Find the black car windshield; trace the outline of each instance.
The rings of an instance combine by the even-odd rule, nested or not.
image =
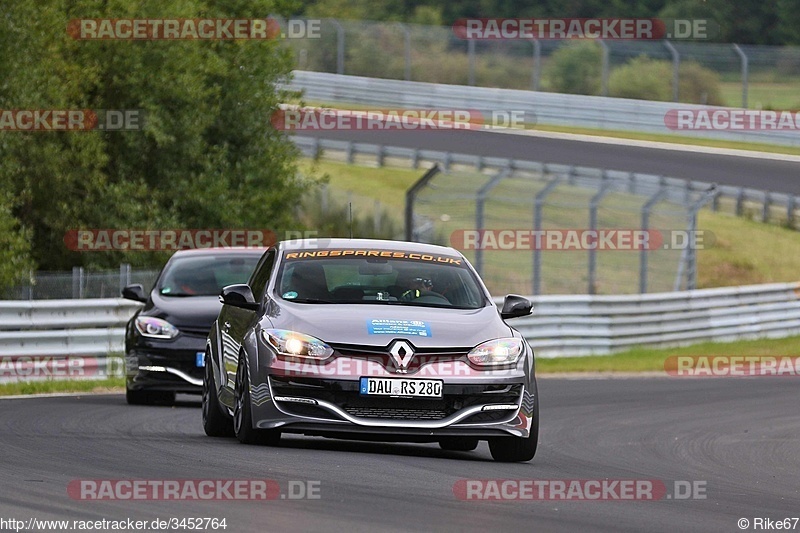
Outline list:
[[[177,297],[202,296],[218,296],[224,286],[233,284],[246,283],[260,258],[260,254],[254,254],[244,255],[227,252],[216,256],[210,255],[188,256],[172,258],[161,275],[157,287],[158,291],[162,296]]]
[[[402,305],[470,309],[476,309],[487,305],[487,300],[474,275],[465,264],[463,258],[391,251],[371,252],[378,257],[355,256],[356,250],[326,250],[321,252],[303,251],[285,253],[276,288],[279,296],[284,299],[300,303],[319,304],[365,304]]]

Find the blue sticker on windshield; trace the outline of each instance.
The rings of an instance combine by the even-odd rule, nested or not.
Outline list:
[[[384,334],[431,337],[431,332],[430,326],[424,321],[408,320],[382,319],[367,319],[367,326],[369,334]]]
[[[293,299],[297,298],[298,294],[298,293],[294,291],[290,291],[285,293],[281,296],[285,299]]]

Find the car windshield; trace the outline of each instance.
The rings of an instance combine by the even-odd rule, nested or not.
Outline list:
[[[176,297],[203,296],[218,296],[224,286],[247,282],[261,255],[256,254],[241,255],[227,253],[219,255],[186,256],[171,259],[159,279],[157,288],[162,296]]]
[[[400,305],[471,309],[486,306],[486,299],[472,272],[465,264],[464,258],[426,255],[414,253],[394,251],[370,252],[376,255],[381,253],[392,257],[353,257],[357,251],[347,250],[328,250],[320,252],[303,251],[286,253],[276,286],[279,296],[285,300],[313,304],[363,304]],[[319,258],[320,253],[328,254]]]

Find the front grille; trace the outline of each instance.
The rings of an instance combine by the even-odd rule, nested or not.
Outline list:
[[[400,408],[381,408],[359,407],[351,407],[345,409],[347,413],[357,417],[368,418],[393,419],[396,420],[440,420],[448,416],[447,411],[443,410],[414,409]]]
[[[179,326],[178,329],[183,333],[192,336],[207,337],[211,328],[207,327],[185,326]]]
[[[497,385],[444,385],[443,398],[400,398],[363,396],[359,394],[358,382],[327,380],[311,378],[289,378],[270,376],[274,396],[283,396],[309,398],[332,403],[352,416],[361,418],[403,420],[441,420],[471,406],[487,404],[518,404],[523,385],[512,385],[508,391],[486,393],[505,388]],[[322,408],[306,404],[287,402],[281,402],[281,408],[292,415],[320,417],[321,410],[329,414],[325,418],[333,416],[327,411]],[[474,423],[498,421],[508,417],[509,411],[483,411],[472,416],[466,421]]]

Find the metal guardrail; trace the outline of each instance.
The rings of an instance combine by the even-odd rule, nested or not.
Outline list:
[[[450,152],[324,139],[293,134],[292,139],[305,156],[315,158],[326,152],[341,153],[341,159],[351,164],[360,156],[372,157],[379,166],[387,166],[394,160],[403,160],[412,168],[438,163],[446,173],[460,168],[500,171],[506,169],[514,171],[559,175],[564,175],[569,185],[596,188],[599,180],[606,180],[624,183],[624,188],[631,194],[650,196],[663,187],[669,191],[666,200],[680,202],[694,193],[706,192],[715,187],[713,200],[709,206],[714,211],[723,210],[726,200],[734,214],[741,217],[748,210],[755,211],[757,218],[763,222],[776,221],[792,227],[798,216],[796,212],[800,205],[800,196],[740,187],[649,174],[504,158],[454,153]]]
[[[375,106],[379,108],[444,109],[476,110],[489,116],[493,111],[523,112],[525,117],[534,117],[537,123],[550,125],[677,135],[689,137],[721,139],[745,142],[769,143],[800,147],[800,136],[794,131],[671,130],[665,126],[665,117],[668,111],[676,109],[691,110],[732,109],[689,104],[591,96],[550,93],[534,91],[478,87],[394,80],[305,71],[294,71],[294,77],[286,88],[304,91],[304,99],[328,103],[346,103]]]
[[[720,342],[767,337],[777,338],[800,334],[800,282],[708,289],[655,294],[616,296],[595,296],[581,295],[532,297],[535,308],[533,316],[512,320],[513,325],[523,334],[539,356],[545,357],[607,354],[637,346],[668,347],[708,341]]]
[[[638,295],[614,296],[541,296],[532,298],[535,308],[533,316],[512,320],[512,324],[519,329],[540,357],[606,354],[639,345],[667,347],[705,341],[726,341],[766,337],[777,338],[800,334],[800,282]],[[123,352],[124,324],[137,308],[137,304],[119,299],[0,302],[0,323],[5,331],[0,331],[0,382],[31,379],[89,377],[100,374],[111,365],[106,355]],[[59,360],[69,364],[84,357],[73,373],[37,372]],[[494,303],[501,306],[503,298],[497,298]]]

